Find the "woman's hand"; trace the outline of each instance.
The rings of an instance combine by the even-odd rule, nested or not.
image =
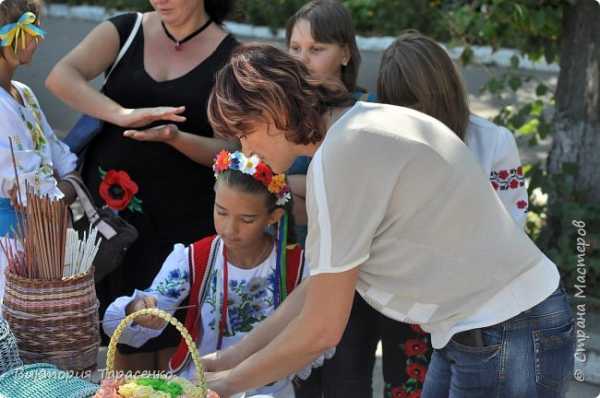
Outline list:
[[[126,315],[129,315],[140,310],[148,308],[157,308],[157,302],[155,297],[151,296],[144,296],[143,298],[139,298],[132,301],[127,305],[126,310]],[[146,315],[136,318],[134,323],[138,324],[144,327],[158,330],[165,326],[165,321],[161,318],[154,316]]]
[[[128,130],[124,131],[123,136],[139,141],[160,142],[167,143],[171,142],[178,136],[180,132],[176,125],[172,124],[167,124],[146,129],[142,130]]]
[[[186,117],[179,115],[184,112],[186,107],[181,106],[179,107],[157,107],[149,108],[127,109],[123,109],[117,116],[114,123],[122,127],[131,128],[143,127],[153,122],[161,120],[175,122],[186,122]]]
[[[231,390],[231,386],[227,383],[227,378],[231,370],[225,370],[227,371],[213,372],[205,372],[205,378],[208,385],[209,389],[215,392],[219,395],[219,398],[229,398],[236,392]]]

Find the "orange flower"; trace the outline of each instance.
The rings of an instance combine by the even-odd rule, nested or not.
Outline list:
[[[283,174],[279,174],[272,177],[271,182],[268,187],[269,192],[276,194],[277,194],[286,186],[285,175]]]

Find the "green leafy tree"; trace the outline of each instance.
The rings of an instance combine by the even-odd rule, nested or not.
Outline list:
[[[448,27],[454,44],[465,45],[461,58],[463,63],[471,63],[473,56],[472,44],[484,43],[491,45],[494,50],[504,47],[516,48],[530,61],[558,62],[561,67],[555,92],[534,76],[519,69],[522,57],[513,56],[510,71],[490,79],[484,87],[485,91],[502,97],[526,89],[535,91],[533,98],[520,105],[503,107],[494,122],[505,125],[518,135],[528,137],[530,145],[537,145],[539,140],[551,135],[552,145],[546,165],[534,164],[527,168],[531,192],[538,187],[549,196],[547,204],[532,200],[528,230],[542,248],[559,266],[569,289],[574,293],[575,285],[584,283],[587,295],[600,296],[600,67],[600,4],[595,0],[479,0],[455,5],[448,10]],[[586,252],[577,252],[577,239],[585,232]],[[572,221],[584,221],[584,232],[574,226]]]

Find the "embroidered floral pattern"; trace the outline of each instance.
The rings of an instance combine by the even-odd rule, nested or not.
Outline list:
[[[410,328],[417,335],[407,340],[398,348],[404,351],[406,359],[405,369],[404,369],[407,379],[402,385],[396,385],[386,383],[384,387],[384,398],[420,398],[427,371],[427,366],[429,361],[430,349],[428,342],[428,335],[417,325],[411,325]]]
[[[273,296],[271,275],[275,275],[274,270],[268,278],[258,277],[254,277],[248,280],[229,280],[228,293],[228,329],[225,333],[225,337],[230,337],[235,335],[240,332],[245,333],[251,331],[255,324],[267,318],[273,303]],[[205,302],[211,307],[211,316],[221,309],[221,302],[223,298],[222,293],[218,301],[216,299],[216,284],[223,281],[217,281],[217,274],[215,271],[211,277],[211,286]],[[216,330],[216,322],[214,318],[209,322],[209,326],[213,331]]]
[[[42,161],[35,177],[35,185],[38,186],[42,183],[40,181],[53,176],[53,167],[50,159],[48,159],[46,155],[48,142],[46,137],[43,132],[42,125],[42,115],[39,106],[32,93],[28,88],[24,88],[21,93],[23,97],[25,105],[31,112],[34,120],[28,120],[22,110],[20,110],[20,115],[22,120],[30,134],[32,140],[33,150],[41,157]],[[23,150],[23,146],[19,140],[16,144],[18,150]]]
[[[127,208],[132,212],[137,212],[142,213],[142,202],[139,198],[135,197],[138,191],[138,186],[125,171],[113,170],[105,171],[99,168],[102,180],[99,189],[99,194],[109,208],[119,211]]]
[[[522,210],[525,212],[529,211],[528,210],[528,201],[526,200],[520,200],[516,202],[516,204],[517,208]]]
[[[525,185],[525,180],[522,166],[513,169],[507,170],[492,170],[490,176],[490,181],[495,191],[502,191],[512,189],[517,189]]]
[[[165,296],[174,299],[178,299],[185,290],[185,287],[188,282],[189,277],[189,273],[185,270],[173,269],[168,273],[167,277],[158,283],[156,287],[156,291]]]

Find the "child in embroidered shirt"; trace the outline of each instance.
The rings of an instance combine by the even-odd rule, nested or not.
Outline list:
[[[285,297],[307,273],[308,267],[304,266],[302,249],[297,245],[286,247],[287,218],[283,206],[290,196],[284,175],[274,175],[268,166],[255,156],[247,157],[240,152],[230,153],[223,151],[218,156],[213,167],[216,175],[214,217],[217,236],[207,238],[187,247],[177,243],[149,288],[142,292],[136,290],[131,297],[120,297],[110,304],[105,314],[104,329],[108,335],[112,334],[118,322],[114,320],[144,308],[158,307],[171,313],[189,296],[189,304],[195,307],[188,309],[186,324],[203,355],[236,343],[259,322],[268,317]],[[160,334],[165,326],[163,320],[153,317],[144,317],[139,319],[122,334],[121,342],[135,347]],[[181,371],[185,377],[194,378],[193,364],[187,360],[187,349],[182,345],[169,362],[169,368],[174,371]],[[248,394],[269,394],[275,397],[294,397],[290,381],[282,380]],[[265,230],[271,225],[278,225],[277,239]],[[205,276],[206,282],[198,284]]]
[[[60,198],[66,195],[69,202],[75,198],[75,193],[68,183],[62,182],[61,178],[75,170],[77,159],[67,146],[60,142],[49,125],[41,109],[39,102],[29,87],[12,79],[17,68],[30,63],[40,41],[46,33],[39,27],[40,0],[5,0],[0,2],[0,189],[0,238],[10,234],[17,221],[16,205],[21,204],[25,205],[25,188],[26,184],[39,193],[56,198]],[[9,137],[12,138],[20,185],[17,191]],[[0,298],[4,287],[4,269],[6,261],[4,255],[0,253]],[[16,196],[20,189],[21,196],[19,201]]]

